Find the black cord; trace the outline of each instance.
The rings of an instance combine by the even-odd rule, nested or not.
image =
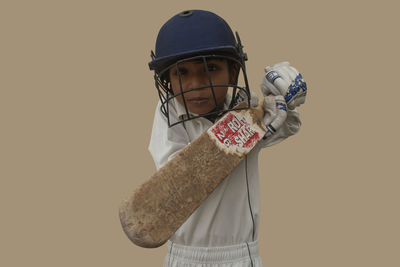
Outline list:
[[[255,235],[255,225],[253,213],[251,204],[250,200],[249,185],[247,169],[247,154],[245,157],[245,165],[246,183],[247,185],[248,201],[249,206],[252,222],[253,227],[252,232],[252,241],[254,241]]]
[[[248,250],[249,255],[251,263],[251,267],[253,267],[253,261],[251,255],[251,254],[248,243],[246,241],[246,243]]]
[[[247,154],[245,157],[245,166],[246,182],[247,186],[248,200],[249,207],[252,221],[252,239],[254,242],[255,234],[255,225],[253,213],[250,200],[249,183],[248,179],[247,164]],[[246,242],[248,250],[251,263],[251,267],[253,267],[253,262],[250,251],[248,243]]]

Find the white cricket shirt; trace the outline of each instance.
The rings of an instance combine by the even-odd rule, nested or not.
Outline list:
[[[246,180],[246,160],[242,161],[239,165],[215,190],[174,234],[170,240],[175,243],[188,246],[206,247],[227,246],[256,240],[258,231],[260,207],[260,200],[258,166],[258,154],[261,148],[273,145],[296,133],[299,129],[301,124],[297,110],[288,110],[286,122],[275,134],[266,140],[261,140],[247,156],[247,166],[248,188]],[[160,111],[161,102],[159,102],[156,109],[149,149],[158,170],[179,151],[213,125],[211,121],[201,117],[178,124],[169,128],[166,117]],[[182,116],[186,116],[186,112],[183,106],[175,99],[169,104],[170,118],[172,122]],[[248,189],[249,188],[250,204],[249,206]],[[231,99],[227,96],[226,104]]]

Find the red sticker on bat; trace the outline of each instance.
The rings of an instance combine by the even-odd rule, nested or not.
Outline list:
[[[240,112],[229,112],[220,120],[213,126],[208,130],[209,135],[225,148],[233,152],[241,153],[250,151],[264,135],[265,133],[255,122],[254,124],[252,117],[246,112],[238,113]]]

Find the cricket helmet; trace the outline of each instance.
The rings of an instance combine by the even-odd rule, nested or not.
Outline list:
[[[186,10],[174,16],[165,23],[161,28],[156,39],[155,52],[151,51],[151,62],[149,62],[149,68],[154,71],[155,84],[159,94],[161,102],[161,111],[167,117],[169,126],[172,126],[183,121],[213,115],[220,115],[229,110],[233,110],[239,99],[246,99],[248,104],[246,108],[250,108],[250,94],[245,67],[245,63],[247,56],[243,51],[238,33],[236,31],[236,39],[230,27],[224,19],[209,11],[199,10]],[[168,107],[170,100],[180,95],[185,96],[182,90],[178,95],[173,93],[169,80],[169,68],[175,67],[184,62],[192,60],[203,60],[207,70],[206,61],[212,58],[222,58],[227,59],[230,64],[236,65],[238,70],[236,75],[234,84],[225,85],[232,89],[230,106],[227,108],[214,110],[205,114],[190,114],[185,104],[186,116],[179,121],[171,123],[169,117]],[[244,82],[244,86],[238,86],[238,80],[241,69]],[[214,87],[210,78],[210,83],[207,87],[214,91]],[[216,100],[214,96],[215,104]]]

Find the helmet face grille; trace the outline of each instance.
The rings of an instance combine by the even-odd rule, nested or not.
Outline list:
[[[234,58],[229,56],[213,55],[202,55],[180,60],[162,70],[159,75],[155,74],[156,85],[161,103],[161,112],[166,116],[169,127],[170,127],[183,122],[201,117],[207,118],[213,121],[228,111],[232,110],[245,109],[250,108],[250,93],[246,74],[241,62]],[[191,62],[192,61],[202,62],[203,66],[206,71],[208,79],[208,83],[198,87],[194,87],[186,90],[182,87],[181,76],[179,72],[179,66],[187,62]],[[220,84],[214,83],[210,74],[208,71],[208,62],[214,59],[223,59],[228,61],[229,66],[237,65],[238,70],[233,79],[234,83]],[[213,109],[204,113],[196,114],[190,111],[187,102],[187,94],[197,90],[210,90],[214,107]],[[229,104],[221,106],[217,103],[216,95],[216,91],[222,88],[227,88],[228,99],[230,96]],[[170,106],[172,102],[178,103],[184,108],[184,114],[177,119],[170,117]],[[175,68],[178,70],[179,88],[174,91],[169,80],[169,72],[171,68]],[[240,73],[242,69],[243,85],[239,87],[238,82]],[[247,105],[240,108],[235,107],[238,103],[243,101],[244,99]]]

